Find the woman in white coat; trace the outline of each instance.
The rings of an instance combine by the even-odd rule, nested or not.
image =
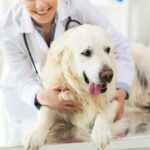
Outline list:
[[[46,56],[50,46],[51,41],[56,38],[65,31],[66,25],[70,18],[77,21],[70,23],[69,27],[87,23],[102,26],[107,32],[109,29],[109,33],[113,40],[115,48],[115,53],[118,71],[118,82],[116,86],[118,90],[118,95],[117,99],[119,103],[118,109],[116,113],[116,119],[119,119],[123,111],[124,101],[125,97],[129,94],[131,83],[133,76],[133,67],[131,58],[129,45],[126,39],[114,29],[107,19],[94,7],[86,0],[20,0],[7,14],[4,18],[0,27],[0,50],[1,48],[5,60],[1,83],[4,99],[3,103],[5,109],[4,120],[5,131],[7,131],[5,136],[6,140],[1,146],[21,145],[21,130],[23,121],[31,117],[35,117],[38,111],[37,107],[40,105],[47,105],[47,106],[60,111],[77,111],[80,105],[76,102],[62,101],[58,101],[58,96],[59,90],[49,89],[44,89],[41,82],[42,82],[39,77],[46,59]]]

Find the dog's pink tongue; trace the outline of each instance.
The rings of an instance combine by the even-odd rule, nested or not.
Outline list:
[[[89,94],[92,96],[98,96],[101,91],[101,85],[92,83],[91,82],[88,86]]]

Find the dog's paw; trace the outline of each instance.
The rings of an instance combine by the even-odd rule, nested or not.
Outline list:
[[[66,100],[64,101],[71,100],[73,101],[77,99],[76,97],[71,91],[68,90],[60,92],[59,97],[60,100]]]
[[[46,131],[40,132],[42,131],[39,132],[38,130],[34,130],[36,131],[33,131],[29,133],[26,135],[25,136],[23,140],[23,143],[25,150],[39,150],[39,147],[45,144],[46,142],[47,136],[47,132]]]
[[[107,125],[103,124],[102,126],[102,124],[99,126],[94,126],[93,130],[92,131],[91,138],[93,143],[95,144],[98,149],[99,150],[106,150],[108,145],[112,139],[112,135],[110,129]]]

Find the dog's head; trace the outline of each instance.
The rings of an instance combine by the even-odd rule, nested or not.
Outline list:
[[[83,25],[74,29],[68,34],[67,39],[63,45],[63,49],[65,50],[59,50],[59,55],[57,55],[57,60],[59,60],[64,69],[63,68],[64,75],[68,81],[69,83],[70,81],[71,86],[78,86],[79,89],[84,88],[90,95],[95,96],[99,95],[99,93],[104,93],[107,89],[107,84],[111,82],[113,77],[114,71],[114,66],[113,47],[111,41],[104,30],[97,26],[87,25]]]

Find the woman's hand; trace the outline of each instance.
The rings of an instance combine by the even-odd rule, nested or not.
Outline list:
[[[116,100],[117,100],[118,104],[117,110],[116,111],[116,115],[114,121],[116,121],[120,119],[121,119],[122,115],[124,111],[124,104],[125,106],[124,102],[125,104],[126,91],[125,90],[120,88],[121,89],[116,90],[118,91],[118,95],[113,99]]]
[[[58,98],[60,91],[61,90],[53,89],[44,89],[46,90],[39,91],[37,94],[37,99],[40,104],[43,105],[47,106],[58,111],[62,111],[75,112],[79,110],[80,108],[80,104],[78,100],[74,101],[70,100],[64,101],[66,100],[61,100]]]

